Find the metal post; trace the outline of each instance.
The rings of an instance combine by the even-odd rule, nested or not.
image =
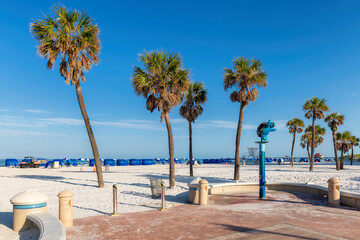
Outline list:
[[[117,186],[115,183],[113,186],[113,214],[110,215],[112,216],[116,216],[121,214],[117,213]]]
[[[265,145],[266,141],[263,141],[259,142],[259,163],[259,198],[263,199],[265,196],[266,183],[265,178]]]
[[[158,210],[160,211],[167,210],[165,202],[165,183],[163,182],[161,182],[161,205],[159,209]]]
[[[265,143],[269,142],[268,141],[262,140],[255,143],[259,143],[259,197],[260,199],[264,199],[265,197],[266,184],[265,177]]]

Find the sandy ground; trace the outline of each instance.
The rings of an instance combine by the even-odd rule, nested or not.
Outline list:
[[[95,172],[89,167],[85,167],[81,172],[79,167],[66,167],[59,169],[36,169],[0,168],[0,239],[15,239],[20,237],[11,230],[12,224],[12,206],[9,200],[17,194],[28,189],[36,189],[49,196],[48,212],[58,217],[58,201],[57,194],[66,189],[74,193],[74,218],[79,218],[96,215],[112,213],[112,184],[118,184],[118,213],[145,211],[159,207],[160,200],[151,198],[150,179],[163,178],[168,187],[168,165],[155,165],[153,166],[128,166],[110,167],[110,172],[104,172],[105,188],[97,189],[97,181]],[[314,172],[308,172],[308,165],[302,164],[296,164],[293,168],[289,165],[278,165],[274,163],[266,166],[266,181],[271,183],[278,182],[311,183],[327,187],[327,180],[333,177],[339,177],[341,190],[360,194],[360,165],[350,166],[346,165],[344,170],[336,171],[334,165],[316,164]],[[185,203],[188,198],[188,189],[187,185],[193,178],[189,177],[189,168],[185,165],[176,165],[176,187],[172,189],[166,189],[166,200],[169,207]],[[210,184],[226,182],[232,182],[233,166],[217,165],[207,165],[194,166],[194,175],[207,179]],[[241,181],[258,182],[258,165],[241,166]]]

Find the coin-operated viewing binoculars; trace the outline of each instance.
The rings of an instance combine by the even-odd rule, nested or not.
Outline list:
[[[261,199],[265,198],[265,189],[266,185],[265,176],[265,143],[267,143],[267,136],[270,132],[275,131],[276,131],[275,127],[275,123],[270,120],[268,122],[264,122],[259,125],[257,129],[257,134],[261,139],[262,140],[255,143],[259,143],[259,196]]]

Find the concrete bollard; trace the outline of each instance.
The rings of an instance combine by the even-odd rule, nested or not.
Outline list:
[[[328,180],[328,202],[330,206],[339,206],[340,204],[340,183],[339,179],[335,178],[332,178]]]
[[[13,205],[13,230],[17,232],[27,230],[31,225],[26,220],[27,215],[32,213],[43,212],[47,212],[47,204],[48,196],[45,195],[35,190],[30,189],[20,193],[11,198],[10,201]]]
[[[198,177],[188,183],[189,191],[189,201],[190,203],[199,204],[199,181],[202,179]]]
[[[208,181],[207,181],[204,179],[203,179],[199,181],[199,186],[200,184],[199,191],[199,204],[202,205],[207,205],[208,199]]]
[[[64,190],[57,195],[59,199],[59,218],[65,227],[72,227],[73,225],[73,193],[67,190]]]

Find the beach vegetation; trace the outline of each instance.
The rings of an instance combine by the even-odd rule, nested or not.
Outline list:
[[[351,150],[352,150],[351,152],[350,165],[353,165],[354,154],[353,150],[354,146],[359,146],[359,143],[360,139],[355,136],[351,136],[349,140],[351,145]]]
[[[189,156],[190,172],[190,176],[193,176],[193,162],[192,139],[192,125],[198,117],[203,112],[203,108],[201,105],[205,103],[207,99],[207,91],[203,83],[199,82],[193,82],[189,84],[187,92],[185,94],[185,100],[180,109],[180,115],[188,121],[189,133]]]
[[[300,133],[303,132],[304,122],[300,119],[296,118],[292,118],[294,119],[288,121],[287,124],[288,129],[290,134],[293,134],[292,148],[291,151],[291,161],[293,167],[294,165],[293,153],[294,149],[296,133]]]
[[[146,98],[146,107],[151,113],[156,109],[161,112],[160,117],[161,122],[165,121],[168,133],[169,163],[169,182],[170,188],[174,188],[175,184],[174,144],[173,135],[169,117],[169,114],[173,108],[181,104],[183,96],[188,89],[189,83],[189,70],[184,68],[183,67],[182,59],[179,53],[169,53],[163,50],[146,52],[139,54],[139,60],[142,65],[141,67],[137,66],[134,67],[132,77],[132,83],[135,93]]]
[[[244,113],[245,108],[249,105],[250,102],[254,102],[258,98],[259,94],[257,87],[267,87],[267,75],[262,67],[262,62],[257,59],[248,59],[244,57],[236,57],[233,61],[233,69],[227,68],[224,69],[224,81],[223,79],[224,90],[235,89],[230,95],[230,100],[233,102],[240,102],[240,108],[237,129],[235,145],[235,157],[234,180],[240,180],[240,162],[239,149],[240,145],[241,133],[243,123]]]
[[[311,145],[310,165],[309,170],[313,172],[314,166],[315,145],[316,144],[315,137],[316,136],[315,131],[315,120],[318,119],[322,119],[325,117],[324,112],[328,111],[329,109],[330,108],[326,105],[326,101],[325,98],[321,99],[317,97],[313,97],[313,98],[306,100],[303,106],[303,110],[305,111],[305,117],[308,119],[312,119],[312,131],[311,138],[312,136]]]
[[[351,133],[348,131],[344,131],[343,133],[339,132],[336,133],[336,144],[337,150],[341,152],[340,165],[340,169],[344,169],[344,153],[348,152],[352,146],[351,141]]]
[[[325,122],[329,123],[328,124],[328,125],[332,132],[333,145],[334,149],[334,153],[336,165],[336,170],[340,170],[340,166],[338,157],[337,152],[336,141],[336,133],[340,125],[343,125],[345,117],[337,112],[336,112],[329,114],[327,117],[326,115]]]
[[[313,139],[312,136],[312,125],[309,125],[305,130],[303,135],[302,135],[300,144],[302,148],[306,148],[308,154],[309,160],[311,157],[310,148],[312,144]],[[323,137],[326,133],[326,129],[322,127],[319,125],[315,125],[315,129],[314,146],[316,148],[323,143],[324,139]]]
[[[75,87],[78,101],[90,142],[95,161],[98,184],[100,188],[104,187],[104,183],[99,153],[86,108],[80,84],[85,82],[85,72],[88,72],[94,64],[98,64],[100,60],[99,58],[100,50],[99,28],[92,18],[85,13],[65,7],[64,5],[57,5],[53,7],[53,12],[52,16],[44,16],[44,18],[35,20],[30,24],[30,31],[38,43],[37,48],[37,52],[39,56],[46,59],[48,69],[53,69],[58,58],[60,62],[59,66],[60,74],[65,80],[65,83]]]

